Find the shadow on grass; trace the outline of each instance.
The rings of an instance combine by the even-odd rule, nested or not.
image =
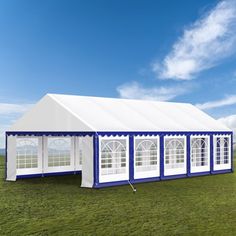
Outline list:
[[[19,179],[16,181],[22,183],[27,184],[39,184],[46,183],[44,184],[62,185],[67,185],[80,187],[81,185],[81,174],[77,174],[75,175],[71,175],[53,176],[49,176],[41,177],[29,178]]]

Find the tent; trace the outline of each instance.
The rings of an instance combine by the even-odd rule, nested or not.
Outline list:
[[[21,178],[40,176],[72,174],[81,173],[82,177],[81,187],[98,188],[122,184],[155,181],[168,179],[229,172],[233,172],[232,131],[191,104],[166,102],[105,98],[67,95],[47,94],[6,132],[6,179],[12,181]]]

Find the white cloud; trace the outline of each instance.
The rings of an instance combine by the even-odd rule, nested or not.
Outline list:
[[[156,87],[146,88],[134,81],[134,82],[124,84],[118,87],[117,90],[121,98],[132,99],[154,100],[163,101],[167,101],[172,99],[184,93],[188,92],[189,88],[189,86],[178,86],[166,87],[162,86],[160,87]]]
[[[236,95],[231,95],[229,96],[228,96],[222,99],[208,102],[200,104],[196,104],[197,107],[203,110],[212,109],[212,108],[216,108],[229,105],[233,105],[236,104]]]
[[[236,114],[232,115],[224,117],[223,117],[217,120],[219,121],[223,124],[225,125],[232,130],[233,130],[234,134],[234,143],[236,140]]]
[[[23,113],[29,109],[32,105],[33,104],[18,104],[4,103],[0,103],[0,115],[5,115],[12,114]]]
[[[232,115],[220,118],[221,119],[218,119],[220,122],[224,124],[231,129],[235,131],[236,131],[236,114],[234,115]]]
[[[179,38],[168,55],[164,59],[162,63],[153,63],[153,71],[157,73],[159,78],[166,79],[175,79],[184,80],[191,79],[197,73],[210,68],[216,65],[223,59],[235,52],[236,46],[236,0],[226,0],[220,2],[210,11],[189,27],[184,30],[183,36]]]
[[[5,132],[16,119],[31,108],[33,104],[20,104],[4,103],[0,103],[0,148],[4,148],[5,144]]]

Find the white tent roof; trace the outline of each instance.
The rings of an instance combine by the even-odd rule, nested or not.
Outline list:
[[[181,103],[135,100],[107,98],[67,95],[51,94],[47,94],[26,114],[10,128],[10,131],[65,131],[63,132],[75,131],[150,131],[231,131],[227,127],[214,119],[191,104]]]

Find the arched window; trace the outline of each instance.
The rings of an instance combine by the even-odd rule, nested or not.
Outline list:
[[[208,166],[209,164],[209,156],[208,137],[201,138],[195,137],[197,138],[193,137],[195,138],[191,138],[191,166],[194,167]]]
[[[217,137],[216,140],[216,151],[215,156],[216,154],[215,163],[216,165],[229,164],[229,160],[230,148],[229,138],[227,137]]]
[[[71,142],[70,138],[48,138],[48,167],[68,166],[70,165],[70,161],[71,157],[70,152],[71,154]]]
[[[16,161],[17,169],[30,168],[37,168],[38,166],[38,139],[36,138],[19,138],[17,139],[16,148]]]
[[[107,175],[122,174],[126,173],[126,164],[127,166],[126,160],[127,156],[126,155],[126,140],[102,140],[101,143],[101,165],[100,163],[101,171],[101,175]]]
[[[169,169],[184,168],[185,166],[185,139],[183,138],[169,138],[165,140],[165,169]]]
[[[158,161],[158,148],[157,139],[135,139],[135,171],[138,172],[144,172],[148,171],[157,170],[158,166],[157,167]]]

